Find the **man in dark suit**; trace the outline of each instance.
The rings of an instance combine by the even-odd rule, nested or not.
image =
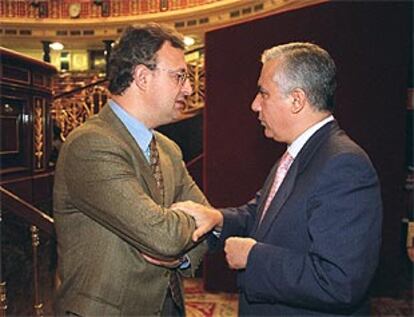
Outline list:
[[[176,316],[185,314],[180,279],[181,274],[192,275],[197,268],[207,247],[205,243],[196,246],[190,237],[197,226],[194,219],[183,212],[171,210],[171,204],[178,201],[191,200],[207,205],[206,199],[189,175],[183,162],[181,152],[177,145],[153,129],[159,126],[179,119],[187,98],[192,92],[184,56],[184,46],[181,35],[170,29],[156,24],[150,24],[127,28],[113,50],[109,64],[109,89],[112,95],[111,99],[98,115],[90,119],[70,134],[60,151],[56,169],[54,192],[54,213],[58,245],[58,275],[61,283],[58,287],[56,299],[56,315],[95,316]]]
[[[316,315],[320,316],[369,315],[367,291],[377,266],[381,241],[382,207],[378,177],[367,154],[340,129],[333,116],[333,99],[335,88],[335,65],[329,54],[317,45],[306,43],[291,43],[274,47],[264,52],[262,58],[263,66],[258,83],[258,92],[251,106],[258,116],[267,137],[287,144],[287,151],[275,165],[264,185],[255,198],[243,206],[216,210],[217,224],[215,234],[223,244],[229,266],[238,271],[238,285],[240,292],[239,315],[265,316],[292,316]],[[192,214],[200,225],[194,235],[194,241],[209,230],[201,223],[211,216],[213,209],[191,202],[184,202],[173,207]],[[211,235],[210,242],[217,239]]]

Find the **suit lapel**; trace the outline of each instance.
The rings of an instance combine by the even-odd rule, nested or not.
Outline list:
[[[115,114],[109,106],[104,106],[98,115],[100,119],[108,123],[111,127],[115,134],[118,134],[121,139],[130,147],[133,152],[133,154],[137,160],[137,166],[133,166],[139,171],[138,179],[143,180],[140,182],[144,190],[148,192],[155,202],[162,204],[161,196],[159,191],[149,163],[146,158],[144,154],[132,136],[119,118]]]
[[[282,208],[293,191],[297,177],[302,173],[310,161],[314,154],[331,132],[340,129],[335,121],[328,123],[316,132],[305,144],[293,162],[285,178],[269,206],[265,216],[261,224],[257,226],[256,239],[262,239],[271,227],[272,223],[276,220]],[[261,201],[260,207],[260,216],[263,211],[263,206],[267,198],[267,194]],[[266,191],[268,195],[269,187]],[[267,185],[271,187],[271,183]]]

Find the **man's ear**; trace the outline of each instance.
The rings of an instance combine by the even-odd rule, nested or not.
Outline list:
[[[149,78],[151,70],[144,65],[141,64],[136,66],[133,74],[134,83],[139,89],[146,90],[148,86]]]
[[[299,113],[303,109],[305,105],[307,100],[306,93],[300,88],[295,88],[291,93],[291,100],[292,104],[291,109],[292,113]]]

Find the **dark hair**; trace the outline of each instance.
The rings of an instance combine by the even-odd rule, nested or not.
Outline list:
[[[275,74],[274,80],[286,96],[295,88],[300,88],[304,90],[311,104],[316,108],[322,111],[328,111],[333,112],[334,108],[334,94],[336,87],[336,67],[334,62],[329,53],[317,45],[310,43],[295,42],[276,46],[264,52],[262,56],[262,63],[274,59],[280,59],[282,62],[281,72]]]
[[[130,85],[133,79],[133,73],[136,66],[142,64],[147,66],[151,69],[155,69],[156,63],[157,53],[162,46],[166,41],[170,42],[173,47],[184,50],[183,36],[173,29],[166,26],[154,23],[149,24],[137,25],[127,27],[113,48],[109,61],[108,73],[109,85],[108,89],[112,94],[119,95],[123,93]]]

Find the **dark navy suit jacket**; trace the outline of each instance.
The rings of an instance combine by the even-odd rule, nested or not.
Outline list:
[[[241,207],[223,209],[224,223],[220,239],[222,243],[228,236],[239,236],[252,237],[258,241],[249,254],[246,269],[238,272],[238,283],[240,294],[239,315],[264,316],[313,315],[324,316],[347,315],[369,315],[367,291],[377,266],[381,241],[382,209],[379,183],[376,172],[365,152],[346,135],[334,121],[325,125],[310,138],[298,154],[291,166],[288,173],[270,205],[261,224],[259,222],[265,201],[271,186],[278,163],[274,167],[262,189],[253,200]]]

